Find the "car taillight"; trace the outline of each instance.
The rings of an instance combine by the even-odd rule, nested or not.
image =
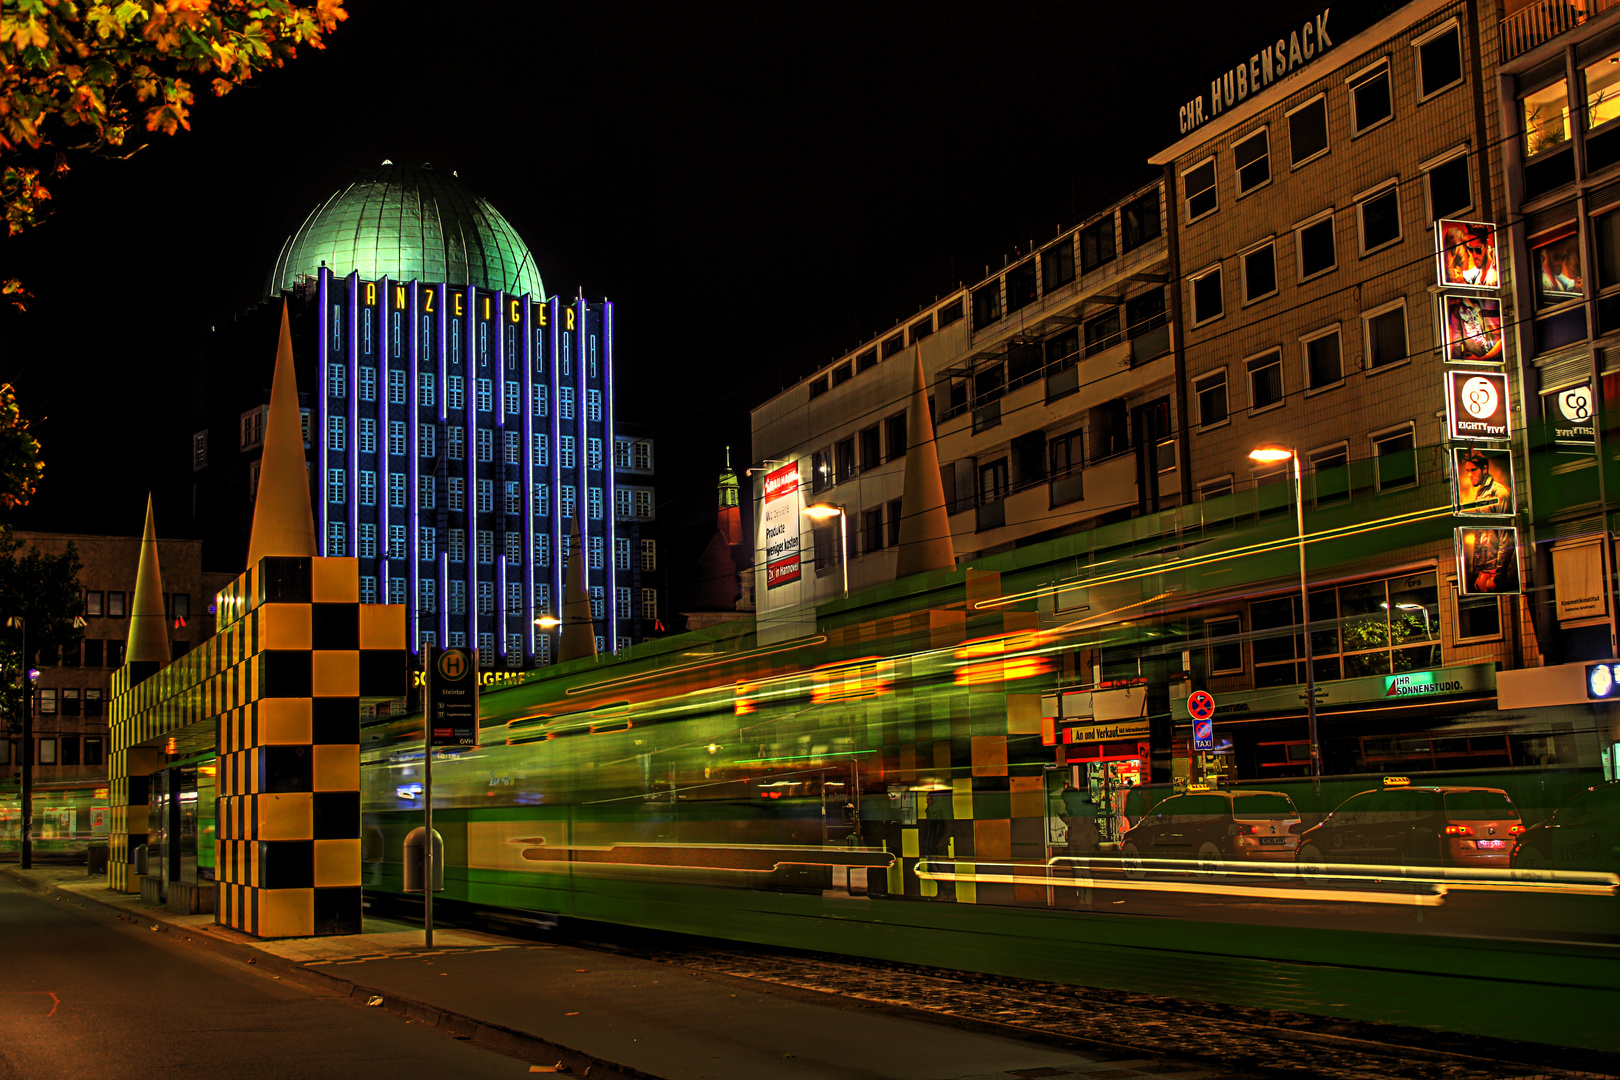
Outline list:
[[[1302,821],[1297,821],[1290,824],[1287,829],[1288,833],[1295,835],[1301,834],[1306,831],[1306,827]]]
[[[1509,830],[1509,834],[1513,836],[1517,836],[1523,833],[1526,830],[1522,824],[1513,824]]]
[[[1472,828],[1464,825],[1449,824],[1445,828],[1445,834],[1449,836],[1473,836]]]
[[[1259,834],[1260,830],[1259,826],[1251,824],[1238,824],[1237,829],[1238,835],[1255,835]]]

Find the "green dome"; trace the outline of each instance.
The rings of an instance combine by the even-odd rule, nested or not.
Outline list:
[[[504,217],[451,174],[434,170],[431,165],[407,166],[386,161],[379,167],[366,170],[315,209],[284,245],[266,285],[266,298],[274,299],[305,276],[315,276],[323,262],[339,279],[357,270],[361,279],[419,279],[544,297],[542,281],[530,250]]]

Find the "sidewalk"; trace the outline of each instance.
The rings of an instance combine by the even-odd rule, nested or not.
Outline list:
[[[762,984],[614,954],[453,929],[435,930],[435,949],[424,949],[421,927],[367,917],[362,935],[264,942],[215,924],[212,915],[182,916],[143,904],[137,896],[115,893],[77,867],[40,866],[26,872],[11,866],[0,874],[40,892],[69,896],[114,910],[126,918],[184,933],[195,942],[269,968],[317,973],[349,987],[348,993],[461,1037],[474,1038],[528,1062],[564,1060],[577,1076],[595,1062],[617,1073],[673,1080],[1016,1080],[1031,1076],[1173,1077],[1177,1080],[1216,1075],[1186,1066],[1080,1052],[925,1020],[832,995]]]

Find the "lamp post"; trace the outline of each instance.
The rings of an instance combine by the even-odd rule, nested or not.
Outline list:
[[[546,634],[548,639],[551,639],[554,633],[562,624],[562,620],[555,615],[543,614],[533,620],[533,624]],[[548,647],[548,656],[555,654],[555,649]]]
[[[1322,773],[1322,765],[1317,722],[1313,648],[1311,636],[1305,541],[1306,536],[1303,516],[1302,471],[1298,452],[1290,448],[1262,447],[1249,452],[1250,459],[1262,463],[1273,463],[1291,460],[1297,528],[1300,593],[1302,607],[1302,624],[1305,655],[1309,746],[1312,774],[1319,792]]]
[[[847,559],[847,516],[843,508],[826,504],[818,504],[805,507],[803,513],[815,520],[826,520],[835,517],[839,518],[840,560],[842,572],[843,595],[847,600],[849,593],[849,585]]]

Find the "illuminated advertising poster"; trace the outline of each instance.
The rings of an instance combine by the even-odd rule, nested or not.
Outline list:
[[[764,485],[764,508],[766,583],[768,591],[800,580],[800,521],[802,513],[798,466],[796,462],[767,473]]]
[[[1554,442],[1563,446],[1591,449],[1595,446],[1594,399],[1590,382],[1551,393],[1543,397],[1547,404],[1545,411],[1551,421]]]
[[[1579,239],[1574,223],[1570,223],[1560,228],[1531,238],[1529,245],[1535,303],[1538,309],[1583,297],[1584,289]]]
[[[1446,371],[1448,437],[1454,441],[1508,442],[1511,434],[1511,408],[1506,372]]]
[[[1486,517],[1512,517],[1516,510],[1514,480],[1511,452],[1504,448],[1472,447],[1453,447],[1451,451],[1454,510],[1459,515]]]
[[[1447,294],[1442,297],[1445,361],[1456,363],[1500,363],[1503,359],[1503,333],[1500,301],[1495,297],[1477,294]]]
[[[1455,532],[1458,563],[1458,584],[1461,595],[1503,595],[1520,593],[1520,583],[1516,527],[1510,526],[1459,527]]]
[[[1436,225],[1438,268],[1438,282],[1443,289],[1467,289],[1496,290],[1500,288],[1500,272],[1495,224],[1441,220]]]

